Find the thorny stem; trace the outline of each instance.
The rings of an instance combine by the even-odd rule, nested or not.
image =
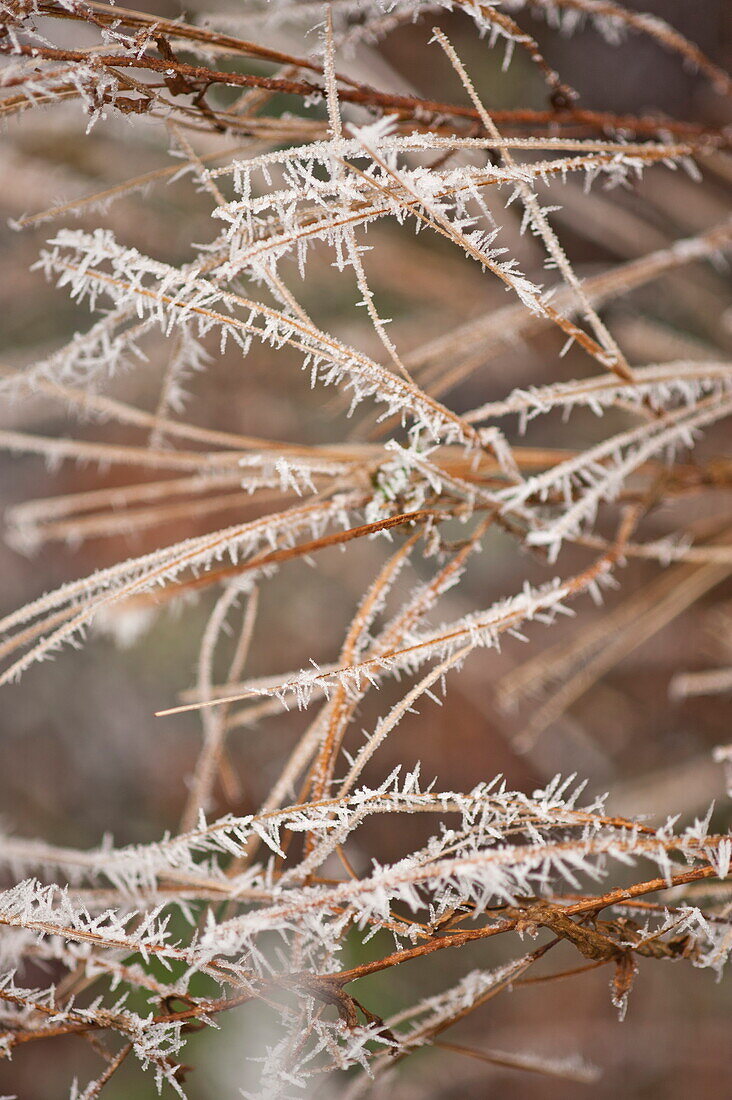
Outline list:
[[[381,959],[354,967],[349,970],[327,975],[333,980],[345,984],[417,958],[451,947],[461,947],[471,942],[492,937],[501,933],[515,930],[524,917],[518,916],[486,928],[467,930],[443,936],[410,949],[405,948]],[[660,877],[625,888],[617,888],[599,897],[589,898],[561,908],[561,917],[598,913],[607,906],[652,892],[716,876],[714,867],[708,866],[677,874],[667,879]],[[531,917],[527,923],[542,923],[539,910],[531,910]],[[556,926],[552,923],[546,925],[556,931]]]
[[[0,44],[0,53],[23,56],[28,58],[75,62],[93,61],[98,67],[115,66],[165,73],[172,72],[179,76],[205,86],[216,84],[246,88],[256,88],[308,98],[315,96],[325,98],[326,90],[322,85],[307,81],[228,72],[171,60],[115,54],[90,54],[85,50],[62,49],[50,47],[17,45],[13,47]],[[724,146],[728,143],[723,135],[701,126],[671,120],[641,116],[629,116],[565,107],[560,110],[501,110],[491,113],[496,124],[539,126],[551,125],[588,127],[599,131],[626,130],[653,135],[663,130],[676,134],[700,139],[710,148],[715,145]],[[355,87],[346,86],[338,92],[342,101],[359,105],[405,112],[408,117],[444,115],[480,123],[480,112],[476,109],[413,96],[382,92],[365,86]]]

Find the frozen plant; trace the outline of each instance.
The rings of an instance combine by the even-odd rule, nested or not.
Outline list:
[[[575,970],[606,969],[612,1004],[624,1018],[641,958],[722,970],[732,942],[728,884],[732,839],[707,816],[690,825],[619,816],[569,775],[529,794],[478,774],[467,793],[424,782],[414,761],[382,767],[383,749],[403,719],[429,700],[442,705],[448,679],[471,659],[489,666],[508,637],[525,639],[571,615],[579,625],[572,641],[521,666],[500,685],[504,705],[547,691],[518,740],[525,750],[609,667],[731,572],[732,525],[722,510],[731,468],[714,450],[717,428],[732,414],[732,364],[720,349],[644,357],[629,352],[605,306],[663,277],[722,262],[732,240],[730,219],[582,277],[562,244],[562,204],[598,201],[674,170],[698,185],[700,162],[724,176],[729,133],[647,113],[621,116],[587,109],[544,57],[527,19],[536,14],[567,34],[586,24],[620,47],[640,33],[728,94],[729,77],[663,20],[597,0],[248,2],[221,14],[196,3],[193,15],[174,19],[85,0],[0,0],[1,114],[19,134],[49,111],[78,150],[107,129],[173,160],[89,194],[81,166],[68,169],[73,198],[16,219],[16,231],[46,226],[33,278],[47,280],[93,318],[86,330],[0,379],[8,409],[42,398],[79,417],[79,435],[61,438],[3,427],[0,446],[11,451],[134,471],[117,485],[24,501],[7,512],[7,538],[19,551],[145,532],[145,550],[45,593],[1,619],[2,685],[98,628],[131,642],[166,608],[208,590],[216,596],[201,636],[195,683],[182,700],[162,700],[161,715],[198,711],[203,735],[179,828],[145,843],[78,850],[7,833],[0,842],[1,1054],[65,1035],[85,1036],[102,1062],[96,1078],[71,1090],[77,1100],[96,1098],[129,1058],[166,1090],[186,1096],[186,1043],[193,1030],[223,1027],[229,1010],[257,1005],[270,1029],[239,1084],[247,1097],[362,1096],[428,1043],[505,1066],[588,1083],[597,1071],[573,1054],[466,1050],[439,1037],[535,969],[549,982],[558,945],[577,954]],[[384,559],[361,589],[339,649],[319,665],[303,623],[301,667],[247,675],[248,656],[257,647],[259,591],[279,584],[289,564],[360,540],[379,545]],[[196,392],[223,362],[264,356],[299,380],[302,367],[331,441],[283,440],[201,426]],[[527,60],[548,102],[494,110],[445,29],[434,27],[430,48],[453,80],[453,101],[380,86],[381,46],[398,27],[431,28],[434,20]],[[397,251],[425,235],[479,276],[486,296],[480,312],[406,347],[380,288]],[[241,812],[227,742],[243,724],[257,729],[283,707],[299,710],[300,736],[287,755],[273,749],[273,785],[256,812]],[[156,239],[134,245],[113,213],[121,201],[143,211],[167,183],[207,210],[176,256]],[[472,600],[464,578],[496,533],[549,572],[494,595]],[[394,996],[370,992],[434,954],[455,957],[450,984],[394,1010]],[[504,387],[459,388],[528,340],[537,341],[546,373]],[[624,584],[623,566],[632,559],[657,563],[661,578],[582,630],[589,602]],[[325,264],[356,303],[356,322],[336,320],[316,285]],[[676,695],[729,690],[730,669],[678,674]],[[369,822],[393,821],[400,854],[378,860],[369,850]],[[697,495],[707,514],[658,529],[657,509]],[[152,404],[123,399],[116,386],[134,377],[160,382]],[[485,964],[464,966],[457,948],[473,943]],[[497,963],[486,940],[510,944],[510,961]],[[559,446],[543,445],[563,416]],[[542,425],[538,447],[522,437]],[[566,352],[577,377],[561,373]]]

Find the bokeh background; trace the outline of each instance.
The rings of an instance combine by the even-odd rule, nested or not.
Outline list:
[[[403,760],[446,789],[466,789],[500,772],[519,789],[532,790],[560,771],[587,777],[591,794],[607,790],[617,812],[694,818],[715,798],[724,825],[724,776],[711,757],[713,746],[730,741],[730,697],[676,701],[668,693],[675,672],[732,664],[732,582],[724,576],[637,647],[606,670],[543,734],[531,754],[519,754],[514,743],[537,701],[529,699],[513,713],[498,705],[504,679],[525,661],[564,644],[657,580],[659,568],[635,561],[622,571],[622,587],[602,610],[583,600],[578,620],[531,630],[530,648],[510,641],[500,654],[479,651],[453,681],[445,708],[430,705],[405,721],[374,762],[373,779]],[[198,642],[215,595],[209,592],[185,606],[165,609],[132,646],[116,644],[113,623],[102,624],[81,651],[65,650],[1,694],[0,812],[5,830],[72,846],[96,846],[108,832],[120,843],[151,840],[177,827],[201,736],[196,714],[161,720],[152,716],[194,682]],[[498,1089],[506,1098],[719,1098],[732,1095],[729,990],[710,973],[672,964],[642,964],[626,1023],[620,1024],[610,1002],[605,969],[544,987],[521,986],[483,1008],[448,1038],[471,1045],[560,1056],[578,1053],[604,1070],[596,1085],[570,1084],[493,1067],[443,1051],[417,1055],[391,1087],[399,1097],[480,1098]],[[111,116],[84,139],[80,108],[60,106],[14,120],[0,139],[0,367],[22,368],[87,325],[87,314],[29,269],[57,225],[110,226],[120,239],[168,262],[186,262],[190,245],[211,238],[210,200],[183,181],[124,197],[104,211],[12,231],[7,222],[167,164],[165,133]],[[708,228],[728,213],[732,158],[720,152],[703,163],[701,184],[682,172],[655,169],[635,188],[585,193],[577,180],[562,191],[554,224],[580,274],[587,276]],[[244,362],[232,349],[189,383],[187,414],[195,424],[295,441],[326,442],[369,433],[368,415],[351,423],[333,394],[311,391],[293,358],[256,347]],[[388,551],[376,541],[320,555],[317,570],[296,561],[265,587],[248,674],[259,675],[334,658],[359,597]],[[588,28],[568,39],[529,19],[547,59],[581,94],[583,106],[620,112],[650,109],[715,127],[729,121],[729,104],[654,42],[634,34],[614,48]],[[379,226],[368,237],[381,262],[367,265],[382,313],[395,319],[389,332],[402,352],[505,302],[505,296],[471,265],[425,235]],[[726,270],[698,263],[612,302],[605,316],[631,363],[727,356],[732,348],[732,314]],[[75,576],[237,518],[188,513],[159,528],[70,544],[61,538],[31,555],[0,543],[0,611],[5,612]],[[362,80],[454,101],[463,94],[442,53],[428,45],[434,15],[396,29],[376,52],[363,45],[348,63]],[[576,353],[559,359],[560,339],[547,335],[503,348],[447,398],[457,409],[504,396],[512,387],[578,377],[586,366]],[[546,93],[520,50],[508,70],[460,15],[438,15],[489,106],[543,106]],[[231,809],[248,813],[262,800],[305,719],[297,713],[273,716],[259,727],[233,729],[228,747],[241,788]],[[72,1076],[90,1077],[98,1061],[79,1038],[65,1038],[0,1063],[0,1092],[37,1100],[66,1095]],[[472,562],[465,583],[446,597],[440,616],[452,617],[554,573],[498,533]],[[22,501],[140,479],[142,471],[65,464],[50,470],[41,458],[0,455],[0,504],[5,510]],[[225,1020],[223,1030],[191,1040],[201,1065],[188,1079],[192,1099],[236,1096],[248,1073],[244,1052],[260,1025],[244,1009]],[[323,325],[378,354],[352,284],[338,275],[325,254],[314,259],[301,298]],[[732,63],[732,9],[726,0],[660,0],[642,5],[684,32],[721,66]],[[144,435],[91,421],[78,426],[51,400],[37,399],[0,408],[0,427],[45,435],[142,442]],[[109,393],[154,409],[166,359],[160,339],[150,341],[145,367],[110,382]],[[435,992],[449,981],[450,963],[439,960],[361,991],[385,1015],[416,980]],[[558,446],[590,442],[600,430],[592,415],[576,414],[569,427],[549,416],[528,431],[527,444]],[[651,513],[644,532],[660,536],[691,520],[716,519],[725,499],[716,492],[713,514],[703,494]],[[519,236],[517,212],[504,213],[502,241],[516,252],[529,276],[540,277],[542,258],[533,242]],[[363,859],[397,856],[411,839],[374,823],[363,836]],[[109,1090],[109,1099],[152,1095],[130,1062]],[[725,451],[724,427],[703,439],[691,463]],[[389,704],[388,689],[366,705],[359,721],[367,728]],[[265,26],[261,36],[268,45],[301,50],[301,43]],[[484,952],[464,950],[460,970],[487,963]],[[567,573],[587,559],[566,550],[558,564]],[[163,2],[144,9],[175,17],[178,5]],[[207,153],[213,140],[197,134],[196,149]]]

